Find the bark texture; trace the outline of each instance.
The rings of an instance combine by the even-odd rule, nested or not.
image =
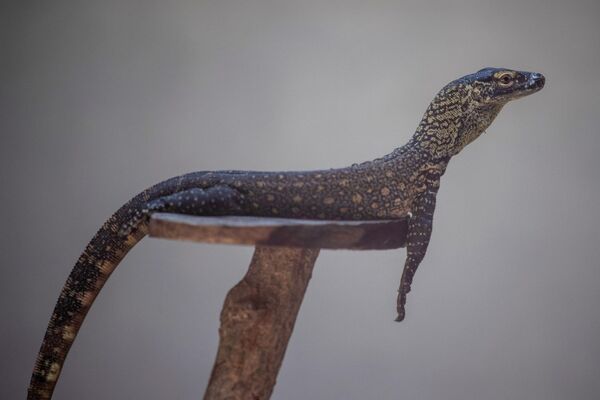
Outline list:
[[[255,251],[248,272],[240,282],[230,290],[226,297],[221,314],[220,339],[219,349],[204,400],[265,400],[270,398],[296,320],[319,250],[307,248],[280,248],[258,246]]]

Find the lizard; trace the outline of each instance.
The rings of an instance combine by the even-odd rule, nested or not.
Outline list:
[[[168,179],[141,192],[126,203],[107,220],[91,240],[75,264],[59,296],[36,360],[28,391],[28,400],[50,399],[62,369],[67,354],[91,305],[110,275],[132,247],[147,234],[149,218],[155,211],[211,216],[232,215],[326,220],[369,220],[406,218],[408,227],[406,243],[407,253],[397,298],[397,321],[404,320],[406,298],[411,289],[414,274],[424,257],[431,237],[433,217],[440,180],[452,158],[487,129],[507,102],[539,91],[545,85],[545,77],[540,73],[488,67],[450,82],[438,92],[426,110],[412,138],[405,144],[380,158],[343,168],[324,170],[279,172],[239,171],[213,171],[195,172]]]

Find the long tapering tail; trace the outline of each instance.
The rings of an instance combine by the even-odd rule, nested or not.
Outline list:
[[[65,359],[87,313],[104,284],[125,256],[147,233],[147,221],[140,217],[148,201],[163,196],[176,192],[183,186],[185,175],[165,181],[141,193],[128,202],[109,218],[91,240],[75,264],[62,290],[50,319],[33,371],[28,392],[28,400],[50,399],[62,369]],[[124,226],[128,233],[123,233]]]

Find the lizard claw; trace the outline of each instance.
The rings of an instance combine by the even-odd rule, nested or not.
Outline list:
[[[404,308],[398,310],[398,315],[395,320],[396,322],[400,322],[404,320],[405,316],[405,312]]]

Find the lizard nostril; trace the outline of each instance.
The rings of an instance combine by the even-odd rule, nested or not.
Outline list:
[[[543,87],[545,83],[545,78],[542,74],[538,73],[532,73],[530,74],[529,85],[532,86]]]

